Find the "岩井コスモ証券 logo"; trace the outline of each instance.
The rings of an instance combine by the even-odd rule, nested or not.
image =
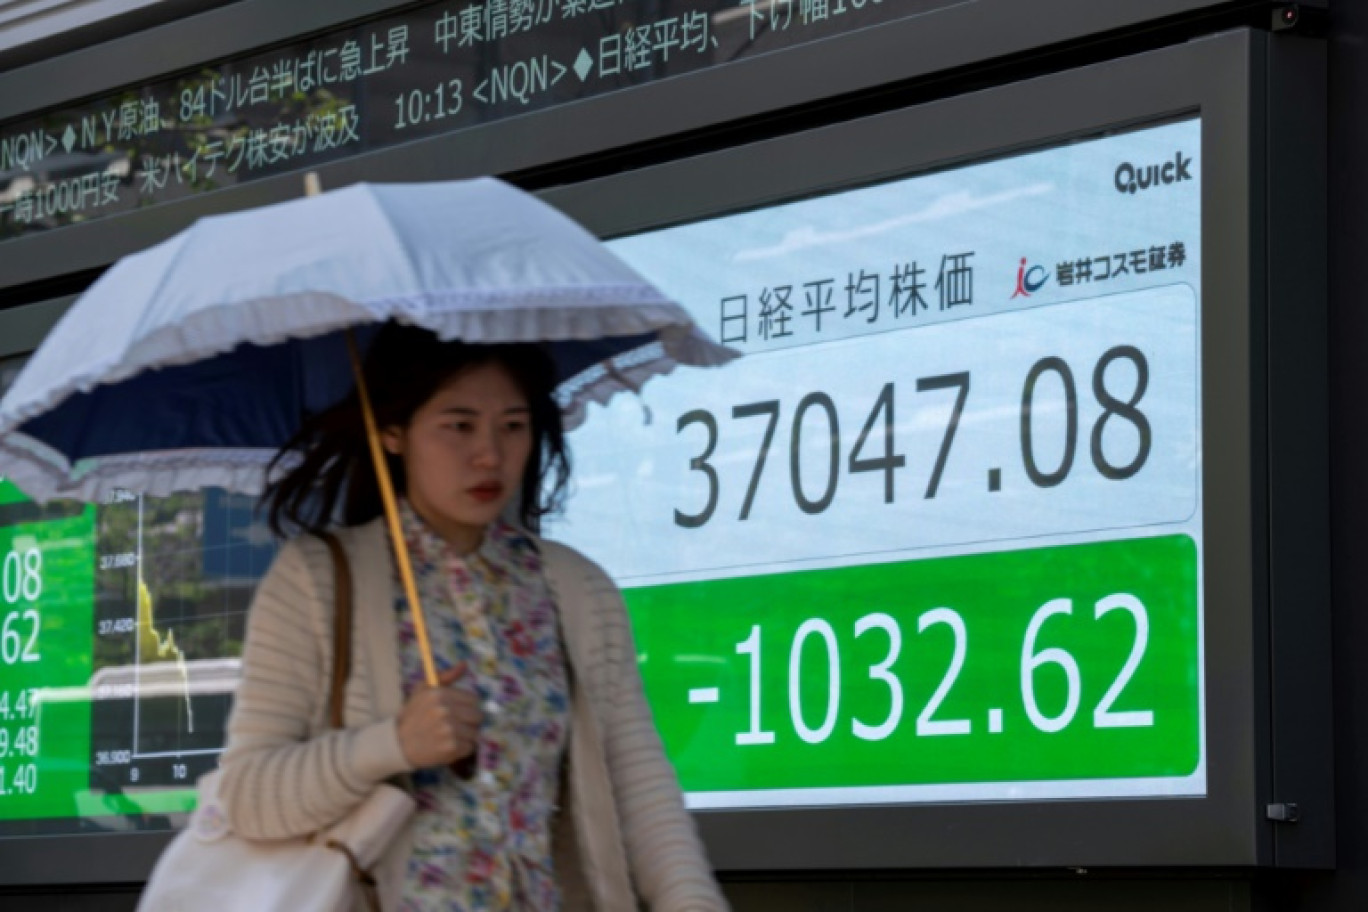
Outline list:
[[[1022,257],[1019,265],[1016,282],[1016,288],[1008,300],[1020,297],[1028,297],[1046,284],[1050,277],[1049,271],[1040,265],[1028,265],[1027,257]]]
[[[1157,164],[1138,165],[1128,162],[1121,163],[1115,171],[1114,180],[1116,191],[1125,194],[1133,194],[1160,186],[1192,180],[1191,166],[1193,159],[1180,151],[1175,153],[1172,160]]]

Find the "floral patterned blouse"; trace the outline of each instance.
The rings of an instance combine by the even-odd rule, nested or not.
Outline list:
[[[419,807],[401,905],[406,912],[512,910],[550,912],[560,907],[551,849],[551,822],[558,800],[561,760],[567,738],[570,700],[556,608],[543,575],[540,556],[531,539],[501,520],[489,526],[479,550],[459,556],[404,503],[400,512],[438,670],[466,661],[468,672],[454,687],[474,687],[484,711],[474,776],[463,781],[447,767],[414,771],[412,778]],[[406,694],[423,684],[423,672],[410,609],[400,587],[396,585],[401,657]]]

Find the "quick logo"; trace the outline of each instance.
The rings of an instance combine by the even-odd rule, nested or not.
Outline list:
[[[1123,162],[1116,168],[1114,180],[1116,189],[1119,193],[1133,194],[1160,186],[1192,180],[1191,168],[1192,159],[1180,151],[1175,153],[1173,160],[1157,164],[1138,166],[1129,162]]]

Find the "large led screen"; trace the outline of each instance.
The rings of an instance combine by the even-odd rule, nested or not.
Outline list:
[[[1202,568],[1200,122],[1187,120],[732,214],[614,240],[613,249],[686,305],[698,321],[744,356],[721,371],[682,371],[593,414],[573,439],[578,493],[557,535],[598,558],[627,592],[645,681],[662,735],[694,808],[1205,795]]]
[[[570,438],[576,474],[568,513],[547,530],[602,562],[627,593],[648,699],[694,809],[1206,795],[1203,681],[1200,123],[1187,120],[828,193],[616,239],[610,245],[743,356],[721,370],[682,370],[599,409]],[[0,836],[169,829],[194,802],[193,781],[217,762],[236,679],[246,610],[275,548],[248,499],[209,491],[154,498],[123,491],[104,503],[37,505],[0,480]],[[0,364],[0,389],[16,364]]]

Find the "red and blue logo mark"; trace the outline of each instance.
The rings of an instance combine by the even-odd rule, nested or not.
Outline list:
[[[1021,257],[1017,277],[1015,290],[1010,298],[1027,297],[1039,290],[1049,281],[1050,274],[1047,269],[1039,265],[1028,265],[1027,257]]]

